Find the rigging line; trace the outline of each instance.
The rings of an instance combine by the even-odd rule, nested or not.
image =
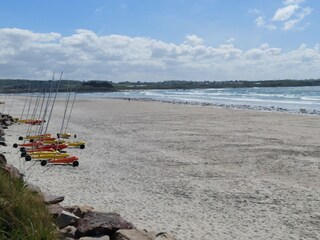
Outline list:
[[[17,91],[18,86],[16,86],[14,93],[12,97],[12,100],[10,105],[8,114],[10,115],[13,103],[15,99]]]
[[[35,121],[36,120],[35,118],[38,110],[39,102],[39,101],[41,97],[41,92],[44,91],[44,87],[43,85],[43,90],[38,93],[38,95],[34,109],[33,113],[31,117],[31,121]],[[29,124],[28,132],[27,133],[29,132],[30,135],[33,125],[34,124]]]
[[[66,134],[67,130],[69,123],[70,119],[73,109],[77,93],[77,89],[75,92],[75,93],[71,107],[68,119],[66,125],[64,134],[65,132]]]
[[[37,118],[36,115],[34,120],[36,121],[39,121],[41,116],[42,109],[44,104],[45,98],[47,92],[47,88],[46,84],[44,84],[43,89],[43,95],[41,103],[41,106],[39,110],[39,114]],[[35,135],[37,135],[38,132],[41,124],[40,122],[37,124],[36,125]]]
[[[30,168],[34,166],[37,162],[38,161],[34,161],[34,163],[27,168],[27,170],[28,172]]]
[[[30,89],[30,97],[28,106],[27,115],[25,119],[28,120],[29,115],[32,101],[33,95],[32,97],[32,92]]]
[[[52,168],[53,165],[50,165],[47,169],[42,172],[42,174],[48,171]]]
[[[31,106],[32,105],[34,98],[37,96],[35,95],[37,94],[33,93],[34,94],[30,93],[29,105],[28,107],[26,119],[28,121],[32,119],[29,119],[29,113],[31,117],[32,115],[31,111],[32,113]]]
[[[2,112],[4,115],[5,103],[6,105],[7,94],[5,94],[4,102],[3,105]]]
[[[32,82],[30,82],[28,91],[27,92],[26,97],[24,103],[23,109],[20,117],[20,121],[23,117],[23,113],[24,115],[25,108],[27,104],[27,102],[28,96],[31,90],[31,88]]]
[[[32,121],[37,107],[39,99],[39,94],[36,98],[35,104],[33,110],[31,114],[30,121]],[[30,133],[31,131],[31,123],[29,123],[28,126],[26,134],[27,137]]]
[[[47,101],[43,116],[42,120],[41,118],[43,124],[41,126],[39,131],[39,135],[42,134],[45,123],[43,122],[45,122],[45,118],[47,114],[51,99],[53,90],[56,82],[54,81],[54,77],[55,73],[53,73],[51,85]]]
[[[57,97],[57,93],[58,93],[61,81],[63,75],[63,71],[61,71],[60,78],[58,83],[57,90],[56,90],[52,105],[48,119],[48,124],[47,122],[46,128],[44,134],[47,133],[47,132],[51,118],[53,110],[54,105]]]
[[[36,114],[38,110],[39,105],[41,96],[41,93],[38,93],[35,104],[30,120],[31,122],[29,123],[28,130],[27,134],[31,134],[32,128],[33,126],[32,121],[35,121]]]
[[[60,133],[61,135],[63,132],[63,128],[66,115],[66,114],[68,107],[71,94],[71,92],[68,92],[66,104],[63,118],[61,126]]]
[[[46,86],[44,91],[42,100],[41,105],[39,112],[38,118],[36,119],[37,121],[41,119],[41,115],[45,100],[47,92],[47,88]],[[37,134],[38,133],[40,129],[41,123],[39,124],[37,124],[35,133]]]

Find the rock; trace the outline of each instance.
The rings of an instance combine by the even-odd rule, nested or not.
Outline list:
[[[41,193],[41,189],[37,186],[31,184],[27,184],[26,188],[30,191],[34,193]]]
[[[49,212],[55,220],[63,211],[63,209],[60,204],[52,204],[47,206]]]
[[[78,206],[79,205],[76,205],[72,206],[68,206],[64,207],[64,211],[65,210],[72,213],[81,218],[83,218],[86,212],[92,211],[94,208],[88,205]]]
[[[6,120],[4,121],[3,122],[4,126],[8,126],[12,125],[12,122],[10,120]]]
[[[1,147],[2,146],[6,146],[5,147],[8,145],[4,142],[0,142]]]
[[[79,219],[78,217],[73,214],[63,210],[58,216],[55,221],[56,226],[60,229],[63,228],[64,228],[69,225],[76,225],[76,224]]]
[[[24,175],[20,173],[18,169],[11,165],[8,164],[4,166],[1,166],[1,169],[5,171],[9,176],[16,178],[20,178],[22,179]]]
[[[122,229],[133,229],[134,227],[132,224],[124,220],[119,214],[115,213],[103,213],[90,211],[90,212],[85,213],[84,217],[78,221],[76,236],[78,238],[88,236],[93,236],[110,235],[114,234],[117,230]]]
[[[6,157],[2,154],[0,154],[0,166],[5,166],[7,163]]]
[[[63,196],[55,196],[47,193],[43,193],[43,197],[46,204],[56,204],[61,202],[65,199],[64,198]]]
[[[108,236],[104,235],[106,236],[96,237],[83,237],[78,240],[110,240],[109,236]]]
[[[9,119],[5,121],[5,125],[9,126],[13,124],[14,123],[13,119]]]
[[[150,233],[144,230],[132,229],[129,230],[125,229],[119,229],[111,238],[111,240],[153,240],[157,237],[156,236],[155,234],[150,232]]]
[[[305,109],[300,109],[300,113],[305,114],[307,113],[307,110]]]
[[[161,233],[156,234],[156,236],[155,240],[176,240],[173,236],[165,232],[161,232]]]
[[[68,226],[62,229],[60,229],[60,235],[65,238],[68,238],[75,239],[75,234],[76,228],[73,226]]]

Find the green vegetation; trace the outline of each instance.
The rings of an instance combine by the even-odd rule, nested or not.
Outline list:
[[[320,79],[294,80],[287,79],[285,80],[276,80],[254,81],[244,81],[240,80],[232,81],[191,81],[177,80],[158,82],[125,82],[113,83],[109,81],[102,81],[94,80],[86,81],[66,80],[62,80],[59,89],[60,92],[68,91],[69,87],[73,91],[77,90],[79,92],[103,92],[110,91],[133,90],[156,89],[184,89],[207,88],[239,88],[262,87],[286,87],[309,86],[320,86]],[[26,92],[29,88],[31,86],[33,92],[43,91],[44,88],[50,86],[52,81],[34,80],[4,79],[0,80],[0,93],[21,93]]]
[[[85,92],[93,92],[98,90],[99,91],[114,91],[114,87],[112,83],[107,81],[89,81],[85,82],[82,82],[80,87],[79,85],[78,87],[78,91]]]
[[[201,89],[208,88],[240,88],[263,87],[286,87],[309,86],[320,86],[320,79],[312,79],[308,80],[277,80],[255,81],[199,81],[175,81],[153,82],[139,82],[135,83],[129,82],[123,82],[112,84],[116,90],[143,89],[190,89],[203,88]]]
[[[33,92],[43,92],[45,88],[49,88],[50,87],[52,82],[51,80],[47,81],[41,80],[31,80],[11,79],[0,79],[0,93],[22,93],[27,92],[30,86]],[[69,87],[72,89],[78,88],[81,84],[83,82],[79,81],[76,81],[62,80],[60,84],[59,89],[61,91],[67,91]]]
[[[14,178],[10,176],[6,173],[0,170],[0,239],[31,240],[53,240],[58,238],[53,222],[42,198],[36,193],[31,192],[26,188],[23,180]]]

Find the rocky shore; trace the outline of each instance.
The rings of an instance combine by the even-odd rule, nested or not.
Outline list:
[[[169,234],[165,232],[156,233],[145,230],[138,229],[131,223],[122,218],[120,214],[113,212],[104,212],[96,211],[92,206],[84,205],[63,206],[59,204],[64,200],[64,196],[55,196],[41,191],[39,187],[27,183],[26,187],[31,191],[42,196],[44,201],[47,206],[49,212],[54,220],[55,225],[59,233],[60,239],[77,239],[88,240],[92,239],[111,240],[175,240],[175,238]],[[0,170],[5,172],[14,178],[22,178],[24,177],[17,168],[7,163],[5,155],[2,151],[7,145],[5,142],[5,134],[4,130],[14,123],[14,119],[8,115],[1,114],[0,123]]]

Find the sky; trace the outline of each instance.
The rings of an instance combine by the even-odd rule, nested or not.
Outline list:
[[[51,79],[53,72],[64,71],[64,79],[85,80],[106,80],[115,82],[128,81],[153,81],[184,80],[201,81],[303,79],[320,79],[320,0],[314,0],[103,0],[19,0],[0,0],[0,78],[29,79]]]

